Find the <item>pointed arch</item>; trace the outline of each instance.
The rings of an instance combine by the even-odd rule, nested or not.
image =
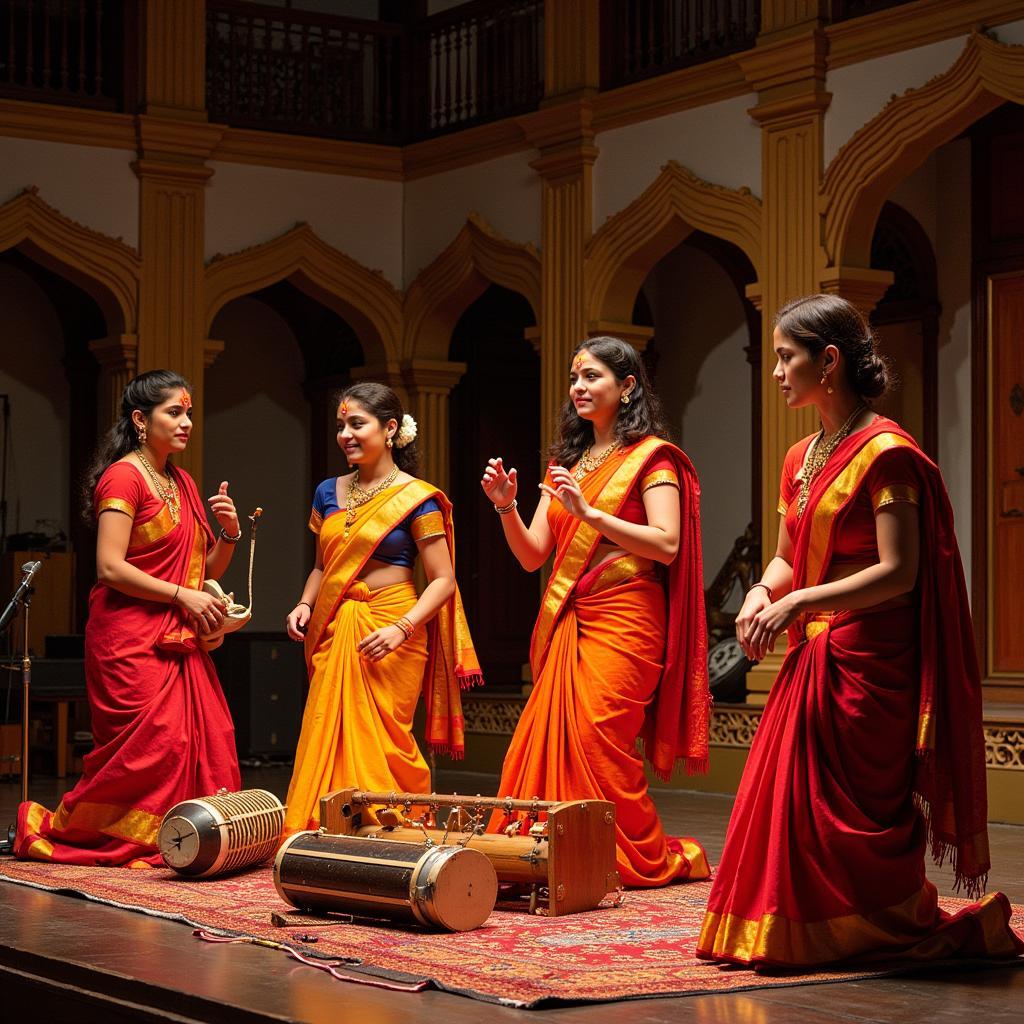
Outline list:
[[[531,244],[515,243],[499,235],[480,214],[473,212],[449,245],[430,265],[419,274],[406,293],[404,354],[407,358],[448,360],[452,333],[461,315],[492,283],[523,295],[530,304],[535,320],[539,322],[541,299],[541,265],[538,250]]]
[[[869,267],[871,240],[882,205],[895,186],[922,164],[929,155],[1003,102],[1024,103],[1024,46],[1005,45],[985,35],[974,33],[953,66],[924,85],[892,99],[886,107],[859,129],[840,149],[827,170],[820,192],[826,267]]]
[[[379,271],[373,271],[321,239],[307,223],[301,223],[276,239],[227,256],[215,256],[206,268],[205,283],[207,336],[218,312],[232,300],[257,291],[283,280],[288,280],[306,294],[341,315],[356,333],[362,345],[367,364],[397,364],[401,338],[402,311],[400,294]]]
[[[592,238],[586,249],[587,283],[587,322],[630,323],[635,298],[644,280],[656,264],[695,229],[739,246],[761,277],[761,203],[747,188],[732,190],[704,181],[676,162],[669,161],[651,185],[632,203],[608,219]]]
[[[133,334],[136,330],[140,259],[135,250],[121,241],[75,222],[41,199],[37,187],[29,187],[14,199],[0,207],[0,251],[18,248],[50,270],[70,280],[95,300],[103,315],[110,335]]]

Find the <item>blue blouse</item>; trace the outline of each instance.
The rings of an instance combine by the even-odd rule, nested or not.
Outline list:
[[[382,539],[373,553],[372,558],[389,564],[412,568],[418,551],[416,541],[445,534],[440,506],[433,498],[429,498],[408,515],[400,524]],[[314,494],[309,525],[313,532],[319,534],[322,523],[330,516],[342,511],[337,502],[337,478],[332,477],[321,482]]]

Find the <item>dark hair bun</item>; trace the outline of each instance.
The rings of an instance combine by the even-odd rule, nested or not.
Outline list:
[[[855,366],[851,364],[850,368],[854,390],[864,398],[873,399],[882,396],[891,388],[891,374],[887,360],[875,351],[871,351]]]

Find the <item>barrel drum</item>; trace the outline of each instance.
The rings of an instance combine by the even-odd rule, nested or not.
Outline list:
[[[420,845],[366,837],[326,834],[322,832],[297,832],[282,844],[274,865],[274,882],[280,897],[300,909],[321,912],[333,911],[420,925],[437,930],[467,931],[482,925],[490,915],[497,897],[497,877],[489,859],[476,850],[456,846]]]
[[[231,793],[224,791],[214,795],[181,802],[170,809],[164,817],[158,835],[158,847],[166,865],[181,874],[194,877],[211,877],[258,864],[268,859],[278,847],[283,830],[285,809],[278,798],[268,791],[255,789]]]

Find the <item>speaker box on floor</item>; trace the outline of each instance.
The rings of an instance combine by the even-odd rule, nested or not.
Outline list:
[[[243,630],[226,636],[223,644],[212,655],[235,724],[237,748],[240,757],[279,755],[293,756],[297,745],[307,685],[307,676],[302,645],[289,640],[283,632],[248,632]]]

